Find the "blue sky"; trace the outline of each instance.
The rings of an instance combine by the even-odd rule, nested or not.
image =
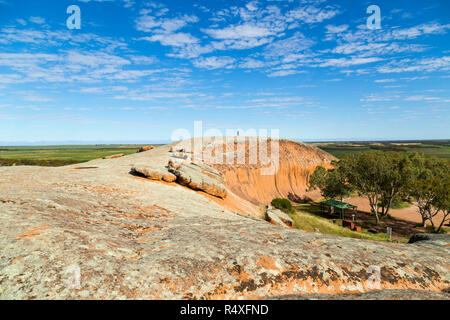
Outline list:
[[[332,0],[254,1],[188,1],[86,0],[56,1],[0,0],[0,144],[51,142],[147,142],[168,141],[174,129],[183,128],[193,131],[194,120],[203,121],[203,128],[230,129],[279,129],[282,137],[306,140],[433,139],[450,137],[450,1],[373,0],[367,1]],[[67,7],[74,4],[81,8],[81,29],[67,29]],[[381,29],[371,31],[366,24],[370,4],[381,8]]]

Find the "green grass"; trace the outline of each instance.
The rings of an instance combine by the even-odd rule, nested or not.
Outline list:
[[[84,162],[120,153],[126,155],[136,153],[141,145],[75,145],[63,146],[35,146],[13,147],[0,147],[0,166],[23,165],[58,166]]]
[[[407,153],[414,152],[423,152],[428,157],[436,156],[442,158],[450,159],[450,140],[431,140],[429,141],[392,141],[370,142],[330,142],[312,143],[316,146],[340,159],[343,158],[352,153],[373,150],[390,151]]]
[[[412,203],[406,200],[400,200],[394,199],[390,207],[392,209],[402,209],[410,207],[412,204]],[[381,207],[381,202],[378,202],[379,207]]]
[[[438,226],[437,225],[435,229],[432,229],[434,228],[430,225],[427,225],[426,230],[429,233],[435,233],[435,230],[436,232]],[[450,232],[450,228],[444,227],[441,228],[439,233],[441,234],[445,234],[449,232]]]
[[[391,205],[391,208],[394,209],[402,209],[410,207],[412,204],[410,202],[406,201],[399,201],[401,202],[396,202]]]
[[[363,231],[359,232],[353,231],[347,228],[341,226],[332,222],[331,220],[311,214],[310,213],[298,210],[296,213],[290,214],[290,217],[294,220],[296,228],[306,231],[311,232],[319,232],[324,234],[328,234],[360,239],[374,240],[379,241],[390,241],[388,236],[384,233],[379,233],[375,234]]]

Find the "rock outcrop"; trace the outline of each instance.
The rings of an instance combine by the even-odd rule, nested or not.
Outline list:
[[[227,189],[240,197],[257,205],[267,205],[275,198],[288,198],[292,201],[300,202],[305,199],[321,197],[319,192],[307,192],[307,184],[309,177],[318,165],[330,168],[332,160],[336,158],[314,146],[285,139],[274,140],[268,139],[266,143],[266,151],[258,145],[259,141],[254,137],[241,137],[237,138],[227,137],[229,141],[212,137],[205,137],[200,145],[199,139],[191,139],[178,144],[173,150],[181,150],[190,157],[194,157],[194,153],[200,154],[203,161],[218,170],[225,181]],[[267,174],[274,165],[270,160],[272,153],[272,142],[278,142],[278,154],[279,162],[274,174]],[[251,154],[251,150],[256,151]]]
[[[102,159],[112,159],[122,157],[125,155],[123,154],[114,154],[116,155],[107,156]]]
[[[151,150],[155,148],[154,146],[145,146],[141,147],[138,151],[138,153],[147,151]]]
[[[183,164],[177,167],[169,167],[169,171],[173,173],[177,178],[177,182],[194,190],[200,190],[217,197],[224,198],[228,195],[225,187],[221,181],[222,179],[216,170],[204,164],[199,165],[194,163],[189,164]]]
[[[450,246],[391,243],[359,240],[278,227],[248,214],[243,208],[252,209],[250,204],[228,189],[227,197],[223,199],[190,189],[177,183],[164,183],[129,173],[132,167],[139,168],[139,164],[162,168],[168,167],[169,146],[162,146],[149,151],[118,158],[113,161],[95,160],[82,165],[86,170],[79,170],[80,164],[56,168],[20,166],[0,168],[0,299],[236,299],[241,298],[254,299],[290,296],[330,295],[334,297],[374,297],[377,290],[396,290],[395,298],[404,299],[410,297],[409,292],[433,292],[430,297],[448,297],[446,290],[450,285]],[[375,288],[370,280],[372,267],[380,268],[380,286]]]
[[[176,181],[177,177],[173,174],[169,172],[166,168],[162,168],[157,166],[152,167],[148,165],[137,165],[133,167],[132,167],[131,171],[142,175],[149,179],[161,181],[172,182]]]
[[[166,147],[163,152],[153,153],[157,157],[152,157],[147,162],[135,165],[131,168],[131,172],[137,174],[141,175],[149,179],[153,180],[169,182],[175,182],[190,189],[204,192],[210,195],[224,199],[228,193],[223,183],[224,181],[218,171],[203,162],[196,163],[192,162],[194,160],[187,157],[184,150],[175,150],[171,145],[168,150]]]
[[[205,193],[224,199],[227,195],[227,190],[223,184],[223,180],[216,170],[204,164],[199,165],[192,163],[175,166],[169,161],[168,165],[164,167],[159,166],[143,165],[145,164],[133,166],[131,172],[139,174],[152,180],[156,180],[168,182],[176,182],[191,189],[205,192]]]
[[[434,245],[446,247],[444,246],[450,246],[450,234],[426,234],[422,233],[424,234],[416,234],[411,237],[408,243],[412,243],[420,245]]]
[[[269,206],[266,211],[265,216],[266,220],[271,223],[279,226],[284,227],[294,228],[295,224],[293,220],[285,213],[278,209]]]

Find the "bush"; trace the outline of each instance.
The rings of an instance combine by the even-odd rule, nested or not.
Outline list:
[[[295,212],[294,207],[293,209],[292,205],[288,199],[276,198],[272,200],[271,205],[276,208],[281,210],[287,213],[291,213]]]

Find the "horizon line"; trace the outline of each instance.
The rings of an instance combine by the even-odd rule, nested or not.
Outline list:
[[[137,140],[117,141],[78,141],[49,141],[43,140],[41,141],[30,142],[22,141],[0,141],[0,147],[10,147],[33,146],[59,146],[72,145],[70,146],[79,145],[127,145],[160,144],[169,144],[177,141],[166,140],[142,141]],[[358,139],[354,138],[344,139],[310,139],[288,138],[279,138],[283,139],[293,140],[299,142],[315,143],[338,142],[408,142],[431,141],[443,141],[450,140],[450,138],[435,138],[425,139],[421,138],[417,139],[376,139]]]

